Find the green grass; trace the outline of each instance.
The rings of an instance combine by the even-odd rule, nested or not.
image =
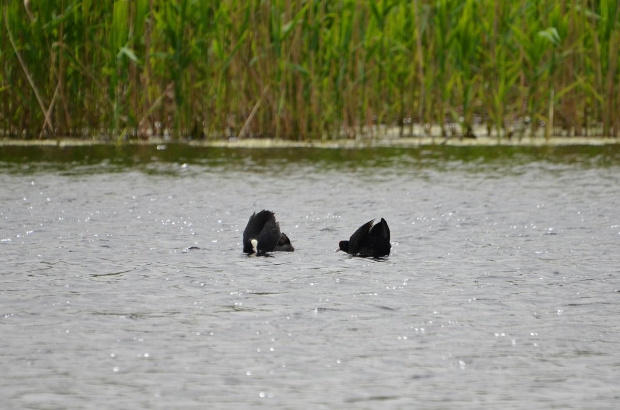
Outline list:
[[[620,67],[617,60],[620,48],[620,7],[616,0],[519,0],[511,2],[484,0],[304,0],[168,0],[55,0],[23,2],[3,0],[0,28],[0,133],[14,137],[41,138],[60,136],[127,139],[167,134],[173,138],[270,137],[299,140],[381,135],[386,126],[401,127],[401,136],[411,132],[413,124],[440,125],[442,134],[469,136],[487,129],[498,138],[535,134],[547,137],[560,134],[617,136],[620,126]]]

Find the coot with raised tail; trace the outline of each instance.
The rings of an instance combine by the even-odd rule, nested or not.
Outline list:
[[[390,237],[390,231],[387,222],[382,217],[379,223],[374,224],[374,220],[367,222],[354,232],[348,241],[339,241],[339,249],[354,256],[378,258],[388,256],[391,248]]]
[[[292,246],[288,237],[284,236],[286,240],[281,239],[283,235],[280,231],[279,223],[276,220],[273,212],[266,210],[259,211],[251,216],[243,233],[243,253],[262,255],[268,252],[275,251],[280,241],[283,241],[282,245],[285,246],[288,244],[292,251]]]

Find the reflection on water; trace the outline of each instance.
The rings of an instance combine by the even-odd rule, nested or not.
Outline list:
[[[554,164],[570,164],[582,166],[602,166],[617,165],[620,158],[620,145],[584,146],[547,146],[539,147],[517,146],[471,146],[465,147],[443,146],[425,146],[417,148],[385,148],[381,147],[354,149],[275,148],[257,149],[203,147],[172,143],[164,145],[140,145],[122,146],[106,145],[57,147],[49,146],[0,146],[0,167],[7,172],[15,171],[26,172],[53,170],[71,170],[80,165],[80,174],[95,164],[109,171],[118,171],[130,167],[140,167],[144,170],[163,171],[162,164],[178,164],[201,165],[217,168],[242,170],[259,168],[274,169],[283,167],[314,164],[329,169],[338,168],[350,171],[362,171],[366,169],[408,165],[415,168],[428,168],[442,169],[458,164],[473,170],[487,170],[497,166],[504,167],[508,164],[525,165],[533,161],[543,161]]]
[[[466,407],[517,408],[614,408],[620,393],[617,386],[620,331],[618,320],[620,220],[618,214],[620,173],[618,149],[611,147],[529,149],[447,148],[341,150],[278,149],[270,150],[197,149],[171,145],[164,150],[155,147],[38,149],[0,148],[0,251],[3,277],[0,292],[2,347],[1,403],[4,408],[105,408],[160,408],[244,408],[260,405],[283,408],[443,408]],[[247,257],[241,253],[241,234],[251,212],[271,208],[297,250],[267,258]],[[336,250],[339,242],[367,220],[383,217],[389,222],[393,244],[390,257],[383,261],[350,257]]]

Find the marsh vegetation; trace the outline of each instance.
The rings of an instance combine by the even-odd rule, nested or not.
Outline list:
[[[251,1],[143,0],[3,1],[0,36],[0,130],[4,136],[34,138],[73,136],[84,138],[147,138],[153,135],[175,138],[270,137],[289,139],[325,139],[368,135],[380,136],[384,130],[398,128],[398,135],[430,134],[432,126],[441,135],[473,136],[481,130],[500,139],[518,135],[618,136],[620,110],[618,52],[620,44],[619,5],[615,0],[522,0],[507,2],[488,0],[339,0],[260,0]]]

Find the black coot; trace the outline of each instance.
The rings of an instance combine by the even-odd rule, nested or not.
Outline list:
[[[267,210],[263,210],[253,214],[250,218],[243,234],[243,251],[244,253],[261,255],[276,250],[288,250],[286,249],[276,249],[281,241],[283,247],[289,246],[291,251],[293,250],[292,246],[288,237],[280,232],[279,224],[276,221],[274,213]]]
[[[369,221],[356,230],[348,241],[339,241],[339,249],[355,256],[380,258],[389,255],[391,247],[390,238],[390,231],[385,219],[381,218],[380,223],[374,224],[374,220]]]

